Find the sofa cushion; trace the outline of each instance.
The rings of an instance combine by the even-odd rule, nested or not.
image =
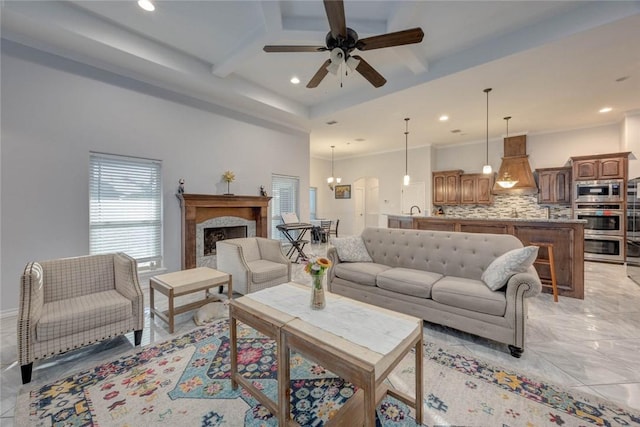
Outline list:
[[[376,283],[378,287],[392,291],[421,298],[430,298],[432,285],[443,276],[440,274],[419,270],[403,268],[393,268],[384,271],[377,276]]]
[[[488,288],[495,291],[503,287],[514,274],[526,272],[533,263],[537,257],[539,247],[535,246],[528,246],[523,248],[514,249],[505,253],[494,260],[483,273],[481,278]]]
[[[125,320],[133,315],[132,302],[117,291],[110,290],[72,298],[45,303],[42,310],[42,315],[36,326],[36,339],[40,342],[69,336],[73,334],[89,330],[120,321]]]
[[[365,262],[355,262],[351,263],[340,263],[336,264],[334,270],[335,276],[343,279],[370,286],[376,286],[376,278],[378,274],[391,268],[387,266],[380,264]]]
[[[469,279],[452,276],[447,276],[439,280],[432,286],[431,295],[432,299],[437,302],[446,305],[491,315],[503,316],[506,309],[506,296],[504,292],[492,291],[480,280]]]
[[[339,259],[344,262],[373,262],[365,246],[364,242],[360,236],[348,236],[350,237],[335,238],[331,239],[331,243],[336,249]]]
[[[252,275],[252,282],[258,284],[267,282],[288,275],[288,269],[287,265],[266,260],[255,260],[247,263]],[[286,280],[282,281],[286,283]]]

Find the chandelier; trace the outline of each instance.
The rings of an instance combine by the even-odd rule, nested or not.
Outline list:
[[[336,184],[340,184],[341,182],[341,178],[339,177],[335,177],[334,170],[334,150],[335,146],[331,146],[332,151],[331,160],[331,176],[327,178],[327,182],[330,190],[333,191],[334,189],[334,183]]]

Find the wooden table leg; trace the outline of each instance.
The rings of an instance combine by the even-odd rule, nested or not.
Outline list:
[[[416,422],[419,426],[422,424],[423,392],[423,339],[422,334],[415,346],[415,405]]]
[[[230,322],[229,326],[230,342],[230,354],[231,376],[231,381],[232,389],[237,389],[238,385],[236,378],[237,373],[238,375],[237,352],[237,336],[236,325],[237,327],[235,316],[234,318],[233,308],[230,308]]]
[[[229,274],[229,278],[227,288],[228,286],[227,292],[228,290],[228,300],[231,301],[232,299],[233,292],[232,281],[232,276],[233,275]]]
[[[364,427],[375,427],[376,425],[375,421],[376,415],[376,390],[374,374],[371,373],[366,385],[363,386],[364,396]]]
[[[150,307],[150,317],[152,320],[155,316],[155,311],[154,292],[154,288],[151,280],[150,283],[149,287]]]
[[[168,302],[169,306],[168,310],[169,324],[169,329],[170,333],[174,333],[174,294],[173,289],[171,289],[168,296]]]
[[[286,336],[282,330],[278,331],[277,348],[277,354],[278,366],[277,377],[278,393],[277,402],[279,410],[278,411],[278,426],[287,426],[290,418],[290,351],[286,342]]]

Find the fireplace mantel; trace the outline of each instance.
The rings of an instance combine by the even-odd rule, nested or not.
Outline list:
[[[177,196],[180,201],[182,225],[182,242],[181,247],[182,269],[196,268],[196,225],[210,219],[226,216],[235,216],[256,222],[256,236],[266,238],[268,234],[268,207],[271,197],[257,196],[217,195],[194,194],[178,194]]]

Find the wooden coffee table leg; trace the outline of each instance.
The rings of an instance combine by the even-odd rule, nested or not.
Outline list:
[[[423,396],[423,340],[422,335],[416,344],[415,351],[415,388],[416,386],[415,395],[415,403],[416,423],[421,426],[422,420]]]
[[[150,318],[154,320],[155,315],[155,311],[154,292],[154,286],[152,281],[150,281],[149,291],[150,305]]]
[[[232,275],[230,274],[229,273],[229,278],[227,288],[228,286],[227,292],[228,290],[228,297],[229,301],[231,301],[233,293],[232,279]]]
[[[278,426],[287,426],[290,416],[290,352],[286,340],[286,335],[281,329],[278,333],[279,337],[277,344],[277,351],[278,369],[277,373],[278,395]]]
[[[372,373],[365,386],[363,386],[364,396],[364,427],[375,427],[375,420],[376,416],[375,412],[376,408],[376,398],[375,394],[376,392],[375,379]]]
[[[174,294],[173,289],[171,289],[168,296],[168,302],[169,306],[168,311],[169,325],[169,329],[170,333],[174,333]]]

